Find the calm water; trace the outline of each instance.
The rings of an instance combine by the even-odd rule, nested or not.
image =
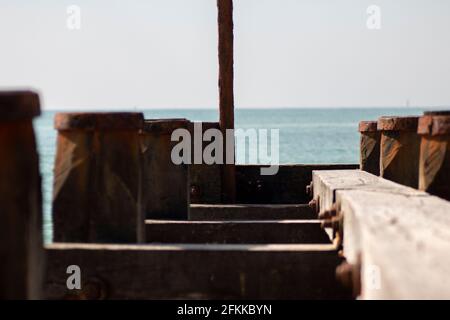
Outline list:
[[[357,130],[359,120],[371,120],[383,115],[420,115],[424,109],[412,108],[374,108],[370,109],[288,109],[236,110],[236,127],[246,129],[251,128],[280,129],[280,164],[292,163],[311,164],[336,163],[358,163],[359,134]],[[54,112],[46,112],[34,122],[38,138],[44,195],[44,227],[45,241],[50,242],[52,235],[51,210],[53,167],[55,152],[56,133],[53,127],[53,120]],[[215,110],[150,110],[144,112],[146,118],[186,118],[193,121],[217,121],[219,113]]]

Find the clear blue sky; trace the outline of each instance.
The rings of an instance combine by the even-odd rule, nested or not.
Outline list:
[[[450,106],[450,0],[235,0],[236,70],[236,107],[404,106],[409,98],[412,106]],[[155,108],[217,107],[217,51],[216,0],[42,0],[36,1],[0,0],[0,88],[33,87],[42,93],[45,108]],[[78,5],[81,9],[81,31],[69,31],[66,26],[68,5]],[[376,3],[381,9],[381,30],[369,30],[366,25],[367,7]]]

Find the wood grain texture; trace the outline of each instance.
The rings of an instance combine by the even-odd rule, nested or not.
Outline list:
[[[420,147],[421,140],[419,135],[415,132],[387,131],[383,131],[381,139],[380,173],[382,177],[407,186],[418,188],[419,182],[419,169]]]
[[[350,262],[355,263],[360,260],[362,264],[362,298],[367,299],[450,299],[450,264],[448,260],[448,252],[450,252],[450,204],[444,200],[425,194],[419,194],[406,187],[400,193],[393,190],[342,190],[337,192],[337,198],[344,216],[344,254]]]
[[[189,221],[217,221],[262,220],[308,220],[317,218],[315,214],[308,205],[297,205],[293,204],[289,205],[246,205],[191,205]]]
[[[66,269],[68,265],[76,264],[81,267],[83,285],[91,279],[98,279],[104,284],[105,292],[103,297],[107,299],[284,299],[344,299],[350,297],[335,281],[335,268],[342,260],[331,245],[165,245],[161,246],[79,245],[55,244],[47,247],[48,264],[45,291],[47,299],[62,299],[79,293],[67,290],[66,283],[67,276]]]
[[[204,203],[213,204],[222,202],[222,164],[216,164],[211,165],[203,164],[195,164],[194,154],[192,154],[192,163],[189,167],[190,179],[190,191],[191,203]],[[216,129],[220,130],[220,126],[218,122],[201,122],[203,135],[208,129]],[[191,134],[194,134],[194,126],[197,122],[191,122]],[[208,142],[203,142],[203,150],[210,143]],[[192,150],[194,150],[194,146],[192,146]]]
[[[381,137],[381,133],[376,131],[374,132],[362,132],[360,140],[360,169],[375,175],[380,175],[380,159]]]
[[[359,169],[359,164],[334,164],[312,165],[304,164],[306,165],[280,165],[278,174],[273,176],[261,176],[261,165],[236,165],[237,203],[242,204],[296,204],[307,203],[312,199],[306,192],[306,187],[312,180],[312,170],[321,170]],[[193,204],[221,204],[219,191],[221,187],[220,169],[214,166],[191,165],[190,171],[191,185],[199,188],[199,193],[191,199]]]
[[[421,143],[420,165],[419,174],[419,189],[420,189],[450,201],[450,135],[431,136],[423,135]]]
[[[141,167],[139,151],[139,139],[137,130],[102,130],[88,131],[83,130],[62,130],[58,132],[57,151],[55,167],[53,210],[54,240],[58,242],[69,242],[132,243],[143,242],[145,238],[144,218],[141,203]]]
[[[202,222],[186,221],[166,221],[146,220],[147,243],[183,243],[216,244],[275,244],[292,243],[326,244],[330,242],[319,221],[310,220],[306,221],[293,220],[275,221],[223,221],[217,222],[206,221]]]
[[[142,166],[142,192],[144,211],[147,219],[188,220],[190,196],[189,185],[189,169],[187,164],[182,164],[178,165],[174,164],[171,158],[171,154],[173,147],[179,142],[171,142],[171,134],[177,129],[184,129],[188,130],[190,123],[186,120],[146,120],[144,129],[140,135],[140,147]]]
[[[314,199],[318,199],[321,212],[331,209],[332,205],[336,202],[336,192],[340,190],[360,189],[369,190],[389,190],[393,192],[406,192],[413,194],[422,195],[426,193],[410,188],[409,188],[393,182],[368,173],[360,170],[325,170],[323,171],[313,171]]]

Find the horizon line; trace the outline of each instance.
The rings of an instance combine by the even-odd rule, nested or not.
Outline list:
[[[235,107],[235,110],[277,110],[300,109],[372,109],[393,109],[391,108],[400,109],[429,109],[433,108],[444,109],[450,109],[450,103],[449,105],[423,106],[416,105],[412,106],[399,105],[385,106],[287,106],[279,107],[275,106],[249,107]],[[95,111],[128,111],[167,110],[172,110],[176,111],[181,110],[192,110],[219,111],[219,107],[111,107],[107,108],[103,107],[41,107],[42,111],[84,111],[82,112],[90,111],[94,112]]]

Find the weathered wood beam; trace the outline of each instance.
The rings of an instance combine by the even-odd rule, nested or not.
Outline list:
[[[195,164],[194,160],[192,163],[189,167],[190,175],[190,197],[191,203],[222,203],[222,164]],[[208,129],[215,129],[220,130],[220,126],[218,122],[201,122],[203,135]],[[194,126],[199,123],[193,122],[191,124],[191,132],[194,133]],[[203,141],[203,149],[211,143],[207,141]],[[195,151],[195,146],[191,149]]]
[[[11,299],[41,299],[44,261],[42,231],[42,206],[41,179],[39,171],[39,161],[32,119],[40,114],[40,104],[38,94],[31,92],[0,92],[0,238],[0,300]]]
[[[313,171],[313,190],[314,198],[318,204],[319,212],[323,212],[331,209],[336,200],[336,192],[339,190],[358,189],[375,190],[382,190],[396,192],[403,192],[407,189],[410,194],[424,195],[425,193],[390,181],[360,170],[326,170],[322,171]]]
[[[171,142],[171,136],[174,130],[181,129],[189,129],[190,125],[189,121],[185,119],[162,119],[158,120],[145,120],[140,136],[140,144],[142,160],[142,197],[143,209],[147,219],[155,219],[188,220],[190,198],[189,181],[189,169],[187,164],[174,164],[171,158],[171,154],[173,147],[179,142]]]
[[[361,283],[361,299],[450,299],[450,203],[433,196],[414,193],[408,187],[398,191],[390,190],[341,190],[337,192],[337,199],[343,219],[344,241],[344,254],[351,265],[360,265]]]
[[[189,221],[221,221],[258,220],[305,220],[316,219],[317,217],[309,206],[305,204],[297,205],[294,204],[290,205],[191,205]]]
[[[377,121],[362,121],[359,125],[359,131],[361,135],[360,140],[360,169],[362,170],[378,176],[380,175],[380,152],[381,132],[377,128]]]
[[[425,116],[420,119],[418,131],[421,136],[421,146],[419,176],[419,188],[432,194],[450,201],[450,111],[442,111],[438,112],[427,112]]]
[[[234,129],[234,61],[233,8],[233,0],[217,0],[218,14],[219,43],[218,47],[219,57],[219,87],[220,127],[224,137],[225,144],[232,142],[227,139],[232,139],[233,150],[228,150],[224,147],[224,153],[225,159],[233,159],[233,164],[224,164],[222,167],[222,201],[225,203],[234,203],[236,200],[236,182],[234,161],[234,137],[227,137],[226,132],[227,129]]]
[[[78,298],[91,299],[271,299],[344,299],[349,297],[335,279],[335,268],[342,260],[332,245],[169,245],[157,246],[54,244],[47,247],[48,263],[45,292],[48,299]],[[82,289],[71,291],[67,289],[66,282],[68,276],[66,270],[68,265],[78,265],[81,270]]]
[[[322,213],[334,204],[334,215],[331,220],[338,223],[332,226],[340,241],[348,265],[338,269],[338,274],[343,274],[344,279],[358,279],[358,284],[353,283],[354,287],[361,289],[358,293],[364,299],[450,299],[450,264],[447,258],[450,251],[450,203],[421,191],[374,176],[362,171],[318,171],[313,173],[315,196],[322,198]]]
[[[53,209],[54,241],[59,242],[114,243],[136,243],[145,241],[144,217],[141,202],[141,159],[139,149],[139,131],[142,127],[143,117],[142,113],[60,113],[55,116],[55,127],[58,131],[54,186]]]
[[[236,174],[237,203],[244,204],[291,204],[308,203],[311,199],[311,195],[306,193],[306,187],[312,182],[312,171],[317,170],[333,170],[358,169],[360,165],[354,164],[326,164],[322,165],[280,165],[278,174],[273,176],[260,176],[261,165],[236,165]],[[192,203],[199,204],[220,204],[220,190],[221,179],[216,179],[221,174],[211,166],[200,166],[191,166],[190,174],[191,180],[191,185],[196,186],[196,197],[191,197]]]
[[[378,121],[378,130],[381,131],[380,174],[383,178],[414,188],[418,188],[419,165],[420,149],[420,137],[417,133],[418,125],[418,117],[381,117]]]
[[[220,244],[238,244],[242,243],[253,244],[310,243],[325,244],[330,242],[326,234],[322,229],[319,221],[235,221],[221,222],[163,221],[147,220],[146,225],[147,243],[187,243]]]

